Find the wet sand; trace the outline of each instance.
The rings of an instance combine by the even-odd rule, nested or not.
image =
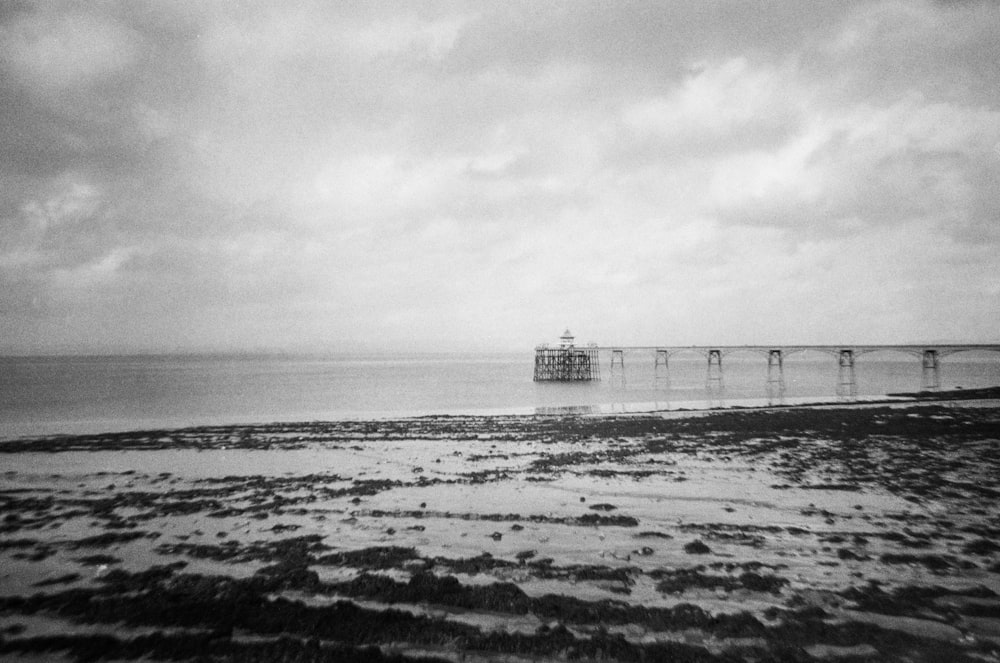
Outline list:
[[[602,417],[436,417],[401,420],[214,427],[18,441],[1,443],[3,516],[0,546],[0,655],[15,660],[441,660],[528,661],[558,659],[714,661],[811,660],[1000,661],[1000,407],[933,404]]]

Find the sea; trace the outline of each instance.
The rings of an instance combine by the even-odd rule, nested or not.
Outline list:
[[[521,353],[331,355],[173,355],[0,357],[0,439],[68,434],[87,434],[193,426],[449,415],[597,413],[634,412],[878,399],[890,393],[920,391],[925,378],[919,358],[893,353],[866,355],[857,358],[853,380],[843,374],[835,357],[817,354],[793,355],[784,360],[782,385],[773,372],[769,383],[766,357],[740,353],[724,357],[721,375],[709,370],[706,359],[695,355],[671,357],[666,371],[655,365],[655,353],[626,352],[623,370],[612,370],[609,355],[601,357],[600,381],[571,383],[533,381],[533,351]],[[1000,385],[1000,353],[962,353],[942,358],[939,379],[941,389],[969,389]]]

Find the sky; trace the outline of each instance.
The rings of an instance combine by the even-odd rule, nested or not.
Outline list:
[[[814,343],[1000,342],[1000,2],[876,2],[729,1],[273,2],[5,0],[0,6],[0,354],[262,351],[527,351],[571,328],[579,342],[630,345]]]

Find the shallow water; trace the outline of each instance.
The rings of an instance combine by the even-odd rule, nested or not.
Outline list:
[[[722,382],[708,383],[705,360],[692,356],[671,358],[669,373],[655,372],[652,353],[627,352],[623,376],[610,372],[610,357],[602,357],[602,381],[585,383],[533,382],[533,354],[329,356],[145,356],[0,358],[0,438],[63,433],[87,433],[211,424],[398,417],[431,414],[529,414],[567,411],[612,412],[766,404],[780,399],[768,391],[766,358],[741,354],[725,357]],[[820,355],[795,355],[784,362],[785,390],[780,400],[786,404],[836,399],[839,376],[836,359]],[[856,372],[858,398],[921,389],[921,361],[892,353],[858,358]],[[942,360],[941,388],[972,388],[1000,385],[1000,353],[964,354]]]

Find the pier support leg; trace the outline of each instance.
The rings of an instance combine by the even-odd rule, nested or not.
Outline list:
[[[600,380],[600,374],[598,352],[596,348],[580,348],[568,347],[554,348],[538,347],[535,352],[534,381],[595,381]]]
[[[839,351],[839,368],[838,377],[837,396],[843,399],[854,400],[857,395],[857,388],[855,370],[855,359],[853,350],[847,349],[843,349]]]
[[[720,350],[716,349],[708,349],[707,360],[708,361],[706,379],[706,388],[711,392],[720,392],[723,388],[722,354]]]
[[[613,349],[611,357],[610,375],[613,388],[614,387],[624,388],[625,384],[624,364],[623,355],[623,350],[619,349]]]
[[[783,371],[783,355],[781,349],[770,349],[768,355],[767,384],[767,391],[769,404],[782,403],[785,395],[785,383]]]
[[[722,365],[722,352],[718,349],[709,349],[707,356],[706,393],[709,407],[714,408],[720,408],[725,406],[725,398]]]
[[[922,354],[922,380],[921,389],[924,391],[937,391],[940,387],[940,363],[938,351],[933,349],[925,349]]]
[[[656,351],[654,366],[654,378],[655,388],[665,390],[670,390],[670,380],[668,366],[668,350],[658,349]]]

